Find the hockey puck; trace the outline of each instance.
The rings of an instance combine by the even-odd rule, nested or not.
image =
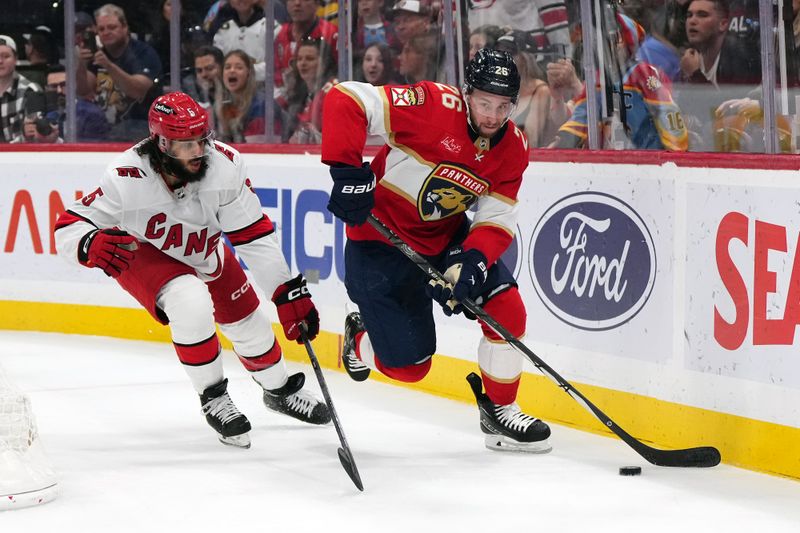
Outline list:
[[[624,467],[619,467],[619,475],[624,476],[635,476],[640,475],[642,471],[641,467],[637,466],[628,466]]]

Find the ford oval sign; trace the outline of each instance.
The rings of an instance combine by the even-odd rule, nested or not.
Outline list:
[[[582,192],[563,198],[549,208],[538,222],[531,239],[529,260],[532,281],[538,295],[548,310],[563,321],[578,328],[590,330],[606,330],[620,326],[635,316],[646,303],[653,289],[657,264],[653,239],[643,220],[628,204],[610,195],[596,192]]]

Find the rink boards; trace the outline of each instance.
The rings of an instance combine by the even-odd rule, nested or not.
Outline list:
[[[800,479],[800,355],[794,347],[795,326],[800,317],[800,281],[798,173],[789,159],[764,158],[726,159],[692,156],[666,161],[653,154],[625,154],[625,164],[618,164],[619,154],[584,155],[566,152],[535,152],[520,195],[517,239],[503,259],[516,275],[528,312],[526,344],[623,427],[638,438],[666,448],[710,444],[721,448],[724,462]],[[4,171],[0,186],[0,328],[51,331],[169,341],[168,331],[139,310],[133,300],[99,271],[72,267],[55,255],[51,231],[56,217],[70,202],[93,189],[114,151],[4,152],[0,152]],[[347,297],[342,283],[344,227],[326,211],[329,178],[317,155],[267,153],[249,146],[246,158],[250,178],[266,212],[274,222],[290,267],[318,281],[310,286],[321,315],[323,333],[315,345],[324,366],[336,369]],[[431,375],[413,388],[461,400],[471,400],[464,376],[476,368],[475,349],[481,333],[474,323],[437,314],[438,352]],[[519,400],[523,407],[548,420],[602,433],[602,425],[528,364]],[[288,358],[306,359],[297,346],[285,344]]]

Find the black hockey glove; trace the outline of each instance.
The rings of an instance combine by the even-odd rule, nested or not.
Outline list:
[[[330,172],[334,183],[327,208],[338,218],[350,225],[360,225],[365,223],[374,205],[375,176],[371,170],[368,163],[363,163],[361,167],[341,166],[330,166]]]
[[[445,259],[446,270],[443,274],[448,283],[444,283],[440,281],[431,280],[426,288],[427,294],[442,306],[444,313],[448,316],[465,311],[463,306],[458,302],[466,298],[474,299],[480,295],[483,285],[487,279],[488,275],[487,259],[481,252],[476,249],[463,250],[459,245],[449,250]]]
[[[78,258],[80,263],[88,267],[94,267],[101,268],[105,274],[113,278],[119,277],[123,272],[129,268],[129,263],[134,257],[134,252],[138,247],[136,238],[123,231],[115,229],[97,229],[86,234],[81,238],[78,248]]]
[[[303,344],[300,334],[299,324],[304,321],[307,328],[309,340],[313,340],[319,332],[319,315],[312,300],[305,280],[302,275],[298,276],[278,286],[273,294],[272,299],[276,306],[279,319],[283,327],[286,338],[295,341],[299,344]]]

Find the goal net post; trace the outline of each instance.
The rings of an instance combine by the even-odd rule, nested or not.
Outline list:
[[[0,511],[37,505],[52,501],[59,494],[56,476],[42,448],[31,406],[30,399],[13,384],[5,370],[0,365]]]

